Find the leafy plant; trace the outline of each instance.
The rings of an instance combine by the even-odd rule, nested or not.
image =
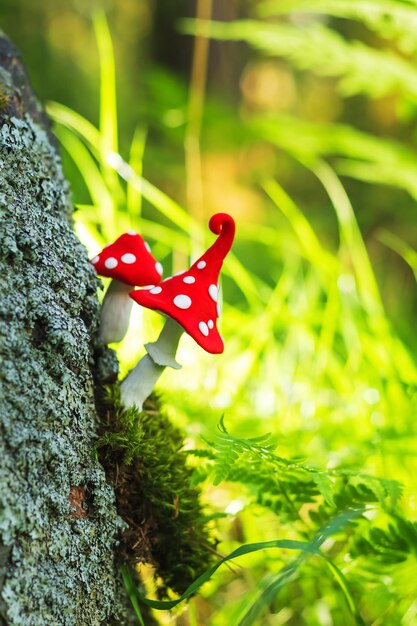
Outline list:
[[[204,359],[184,337],[179,358],[188,364],[182,371],[164,375],[161,386],[170,412],[187,430],[188,463],[193,461],[192,487],[188,487],[189,472],[182,488],[201,488],[222,540],[217,549],[227,556],[207,570],[204,536],[193,545],[201,562],[193,564],[176,589],[184,594],[174,600],[150,599],[124,571],[126,584],[136,609],[144,602],[161,610],[193,596],[182,619],[211,626],[288,623],[292,626],[375,624],[412,626],[415,617],[415,512],[414,508],[417,389],[417,369],[412,327],[413,299],[396,275],[394,288],[386,288],[387,261],[381,271],[375,248],[394,251],[416,272],[416,252],[412,244],[414,201],[417,196],[414,137],[416,113],[415,25],[417,9],[414,2],[363,0],[288,1],[255,3],[251,19],[226,23],[183,23],[182,28],[222,40],[247,42],[252,49],[251,61],[281,59],[298,85],[328,85],[346,115],[318,121],[300,109],[284,111],[252,111],[243,103],[238,125],[236,109],[209,100],[203,122],[211,137],[202,139],[203,150],[225,141],[228,128],[240,128],[230,147],[234,161],[249,159],[251,149],[272,149],[274,157],[266,168],[244,169],[242,176],[260,210],[246,218],[240,206],[236,246],[223,283],[225,355],[215,362]],[[102,62],[99,127],[60,104],[48,105],[62,145],[77,166],[90,200],[77,202],[76,227],[92,254],[121,231],[134,227],[150,240],[159,258],[173,271],[182,269],[202,241],[204,228],[192,214],[145,176],[151,150],[162,151],[147,134],[147,124],[157,125],[165,141],[170,132],[161,113],[140,120],[126,157],[118,137],[114,61],[108,27],[102,15],[94,22]],[[120,412],[102,441],[109,463],[114,453],[122,461],[130,482],[143,471],[148,479],[146,497],[162,517],[176,509],[172,495],[180,487],[164,476],[159,490],[151,480],[155,469],[142,465],[159,425],[172,432],[156,408],[156,423]],[[137,339],[156,330],[150,313],[133,322],[129,335],[117,349],[123,373],[137,360]],[[395,99],[398,134],[374,132],[372,110],[382,97]],[[154,450],[153,460],[164,465],[173,452],[187,465],[175,430],[170,442]],[[391,222],[379,228],[380,201],[390,207],[390,216],[405,215],[402,232],[391,232]],[[407,301],[412,313],[402,329],[387,311],[387,303],[403,315]],[[175,129],[177,165],[188,126],[186,121]],[[217,565],[243,556],[248,567],[232,571]],[[225,411],[230,433],[221,420],[218,436],[212,435],[221,413]],[[162,81],[161,71],[154,69],[153,83]],[[135,497],[127,506],[143,511]],[[351,108],[359,111],[353,126]]]
[[[276,455],[269,435],[250,439],[235,438],[229,434],[222,419],[219,425],[220,435],[206,448],[189,451],[191,455],[206,460],[208,466],[205,476],[214,476],[214,485],[224,480],[246,485],[255,501],[278,516],[281,524],[290,522],[304,540],[281,540],[242,545],[203,573],[176,600],[153,600],[144,596],[137,588],[126,569],[124,573],[127,588],[132,599],[158,610],[172,609],[195,593],[203,584],[207,582],[221,565],[237,557],[272,548],[301,551],[300,556],[286,563],[279,572],[263,583],[256,599],[245,608],[237,623],[241,626],[253,624],[276,599],[278,593],[295,581],[299,575],[298,571],[309,556],[319,556],[323,558],[345,597],[347,608],[353,623],[362,625],[366,623],[356,602],[349,589],[349,582],[334,561],[342,556],[359,557],[371,555],[386,566],[404,561],[410,552],[414,552],[417,535],[415,525],[400,518],[396,512],[401,491],[400,486],[394,482],[346,471],[328,471],[312,468],[298,460],[290,461]],[[367,523],[366,514],[378,512],[378,508],[393,520],[386,531],[374,526],[366,539],[363,533]],[[338,536],[338,543],[324,549],[325,542],[334,535]],[[197,475],[199,482],[205,477],[200,464]],[[303,511],[308,504],[308,514]]]
[[[213,442],[208,442],[210,447],[207,451],[193,451],[198,456],[207,456],[211,460],[207,463],[205,476],[200,465],[197,475],[198,480],[213,475],[213,484],[217,485],[222,481],[230,481],[240,483],[251,488],[256,502],[270,509],[284,521],[301,521],[301,508],[307,505],[321,504],[320,508],[310,508],[309,516],[320,523],[325,523],[325,509],[329,518],[342,511],[359,506],[377,504],[387,511],[394,511],[401,495],[401,486],[396,482],[346,470],[325,470],[312,467],[296,459],[290,460],[276,455],[269,434],[250,439],[236,438],[229,434],[222,419],[219,425],[220,433]]]

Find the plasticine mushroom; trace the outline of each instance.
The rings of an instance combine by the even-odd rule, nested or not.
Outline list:
[[[235,222],[229,214],[219,213],[211,217],[209,224],[211,231],[219,236],[212,246],[186,271],[166,279],[154,287],[130,292],[130,296],[140,305],[160,312],[167,316],[167,320],[157,342],[145,344],[147,353],[121,384],[121,398],[126,407],[136,404],[140,411],[144,401],[151,392],[156,382],[166,366],[178,369],[180,367],[176,361],[175,356],[179,340],[184,331],[191,335],[196,342],[209,353],[216,354],[223,352],[224,346],[216,324],[221,311],[218,299],[219,291],[218,278],[223,261],[230,249],[233,242],[235,231]]]
[[[161,281],[162,267],[151,254],[149,245],[134,230],[130,230],[122,235],[113,243],[107,246],[95,257],[91,261],[98,275],[113,278],[103,300],[101,314],[100,334],[104,342],[108,343],[121,341],[127,332],[132,304],[129,294],[133,286],[155,285]]]

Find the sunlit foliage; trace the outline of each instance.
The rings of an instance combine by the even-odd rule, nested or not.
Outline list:
[[[179,74],[153,65],[146,73],[147,104],[136,94],[117,108],[116,78],[125,70],[114,58],[110,33],[116,26],[100,12],[82,31],[91,51],[96,38],[100,63],[100,93],[94,96],[100,119],[92,121],[62,103],[48,104],[74,188],[76,230],[92,255],[126,229],[135,228],[147,238],[167,274],[183,269],[211,242],[207,218],[217,210],[231,211],[238,223],[234,252],[225,262],[223,284],[225,353],[219,358],[203,354],[188,336],[183,338],[178,357],[184,369],[164,374],[160,384],[170,416],[186,430],[194,483],[203,488],[208,513],[217,521],[218,551],[224,556],[243,544],[276,541],[297,541],[316,546],[319,554],[306,550],[294,557],[291,547],[254,551],[220,568],[189,603],[170,613],[155,611],[164,624],[335,626],[374,624],[413,626],[417,620],[416,505],[415,501],[417,377],[415,325],[417,258],[416,245],[417,153],[414,143],[417,112],[417,2],[394,0],[268,0],[241,5],[245,20],[184,20],[180,9],[176,15],[185,46],[189,35],[241,55],[238,96],[214,88],[212,74],[205,102],[192,99],[201,84],[192,79],[189,88]],[[136,311],[127,338],[116,346],[123,374],[137,361],[143,342],[152,340],[162,323],[154,313]],[[124,115],[138,125],[127,132]],[[146,591],[152,593],[152,583],[146,577]]]

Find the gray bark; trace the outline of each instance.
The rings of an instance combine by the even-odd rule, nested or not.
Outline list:
[[[73,233],[68,192],[54,140],[45,121],[44,115],[30,89],[17,53],[0,32],[0,592],[0,623],[16,626],[72,626],[126,623],[122,617],[120,580],[114,554],[118,535],[124,524],[117,515],[113,489],[107,484],[103,470],[93,455],[98,420],[94,397],[97,387],[116,376],[118,366],[112,354],[98,340],[99,307],[96,297],[97,280],[83,247]]]

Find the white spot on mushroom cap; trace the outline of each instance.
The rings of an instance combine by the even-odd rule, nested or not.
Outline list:
[[[219,302],[217,304],[217,313],[218,317],[220,317],[222,312],[221,306]]]
[[[131,229],[127,231],[127,234],[132,235],[137,235],[137,232],[135,230]]]
[[[191,284],[195,283],[196,280],[195,277],[191,276],[187,276],[183,278],[183,282],[187,284]]]
[[[206,262],[204,261],[199,261],[197,264],[197,268],[200,269],[204,269],[206,266]]]
[[[207,324],[209,329],[213,329],[214,328],[214,324],[213,320],[209,319],[211,320],[208,320]]]
[[[147,290],[153,289],[156,286],[154,285],[145,285],[147,286],[143,286],[142,289]]]
[[[121,256],[121,261],[126,264],[134,264],[136,261],[136,257],[134,254],[130,253],[126,253]]]
[[[158,286],[154,287],[155,288],[150,289],[150,293],[154,295],[156,295],[162,292],[162,288]]]
[[[205,336],[208,336],[209,334],[209,329],[207,324],[203,321],[202,320],[199,324],[199,329],[201,333]]]
[[[214,302],[217,302],[218,298],[218,289],[217,285],[213,284],[211,284],[208,289],[210,297],[211,297]]]
[[[99,254],[98,256],[95,256],[91,261],[92,264],[96,264],[99,260],[100,256],[99,258]]]
[[[161,263],[157,262],[155,265],[155,268],[157,272],[161,275],[163,274],[163,267]]]
[[[145,241],[144,244],[145,247],[148,252],[150,253],[151,251],[150,245]]]
[[[175,306],[181,309],[188,309],[192,305],[192,301],[190,297],[181,293],[174,298],[173,302]]]
[[[118,263],[117,259],[113,257],[109,257],[109,258],[105,260],[104,264],[107,269],[114,269],[116,266],[117,268]]]

